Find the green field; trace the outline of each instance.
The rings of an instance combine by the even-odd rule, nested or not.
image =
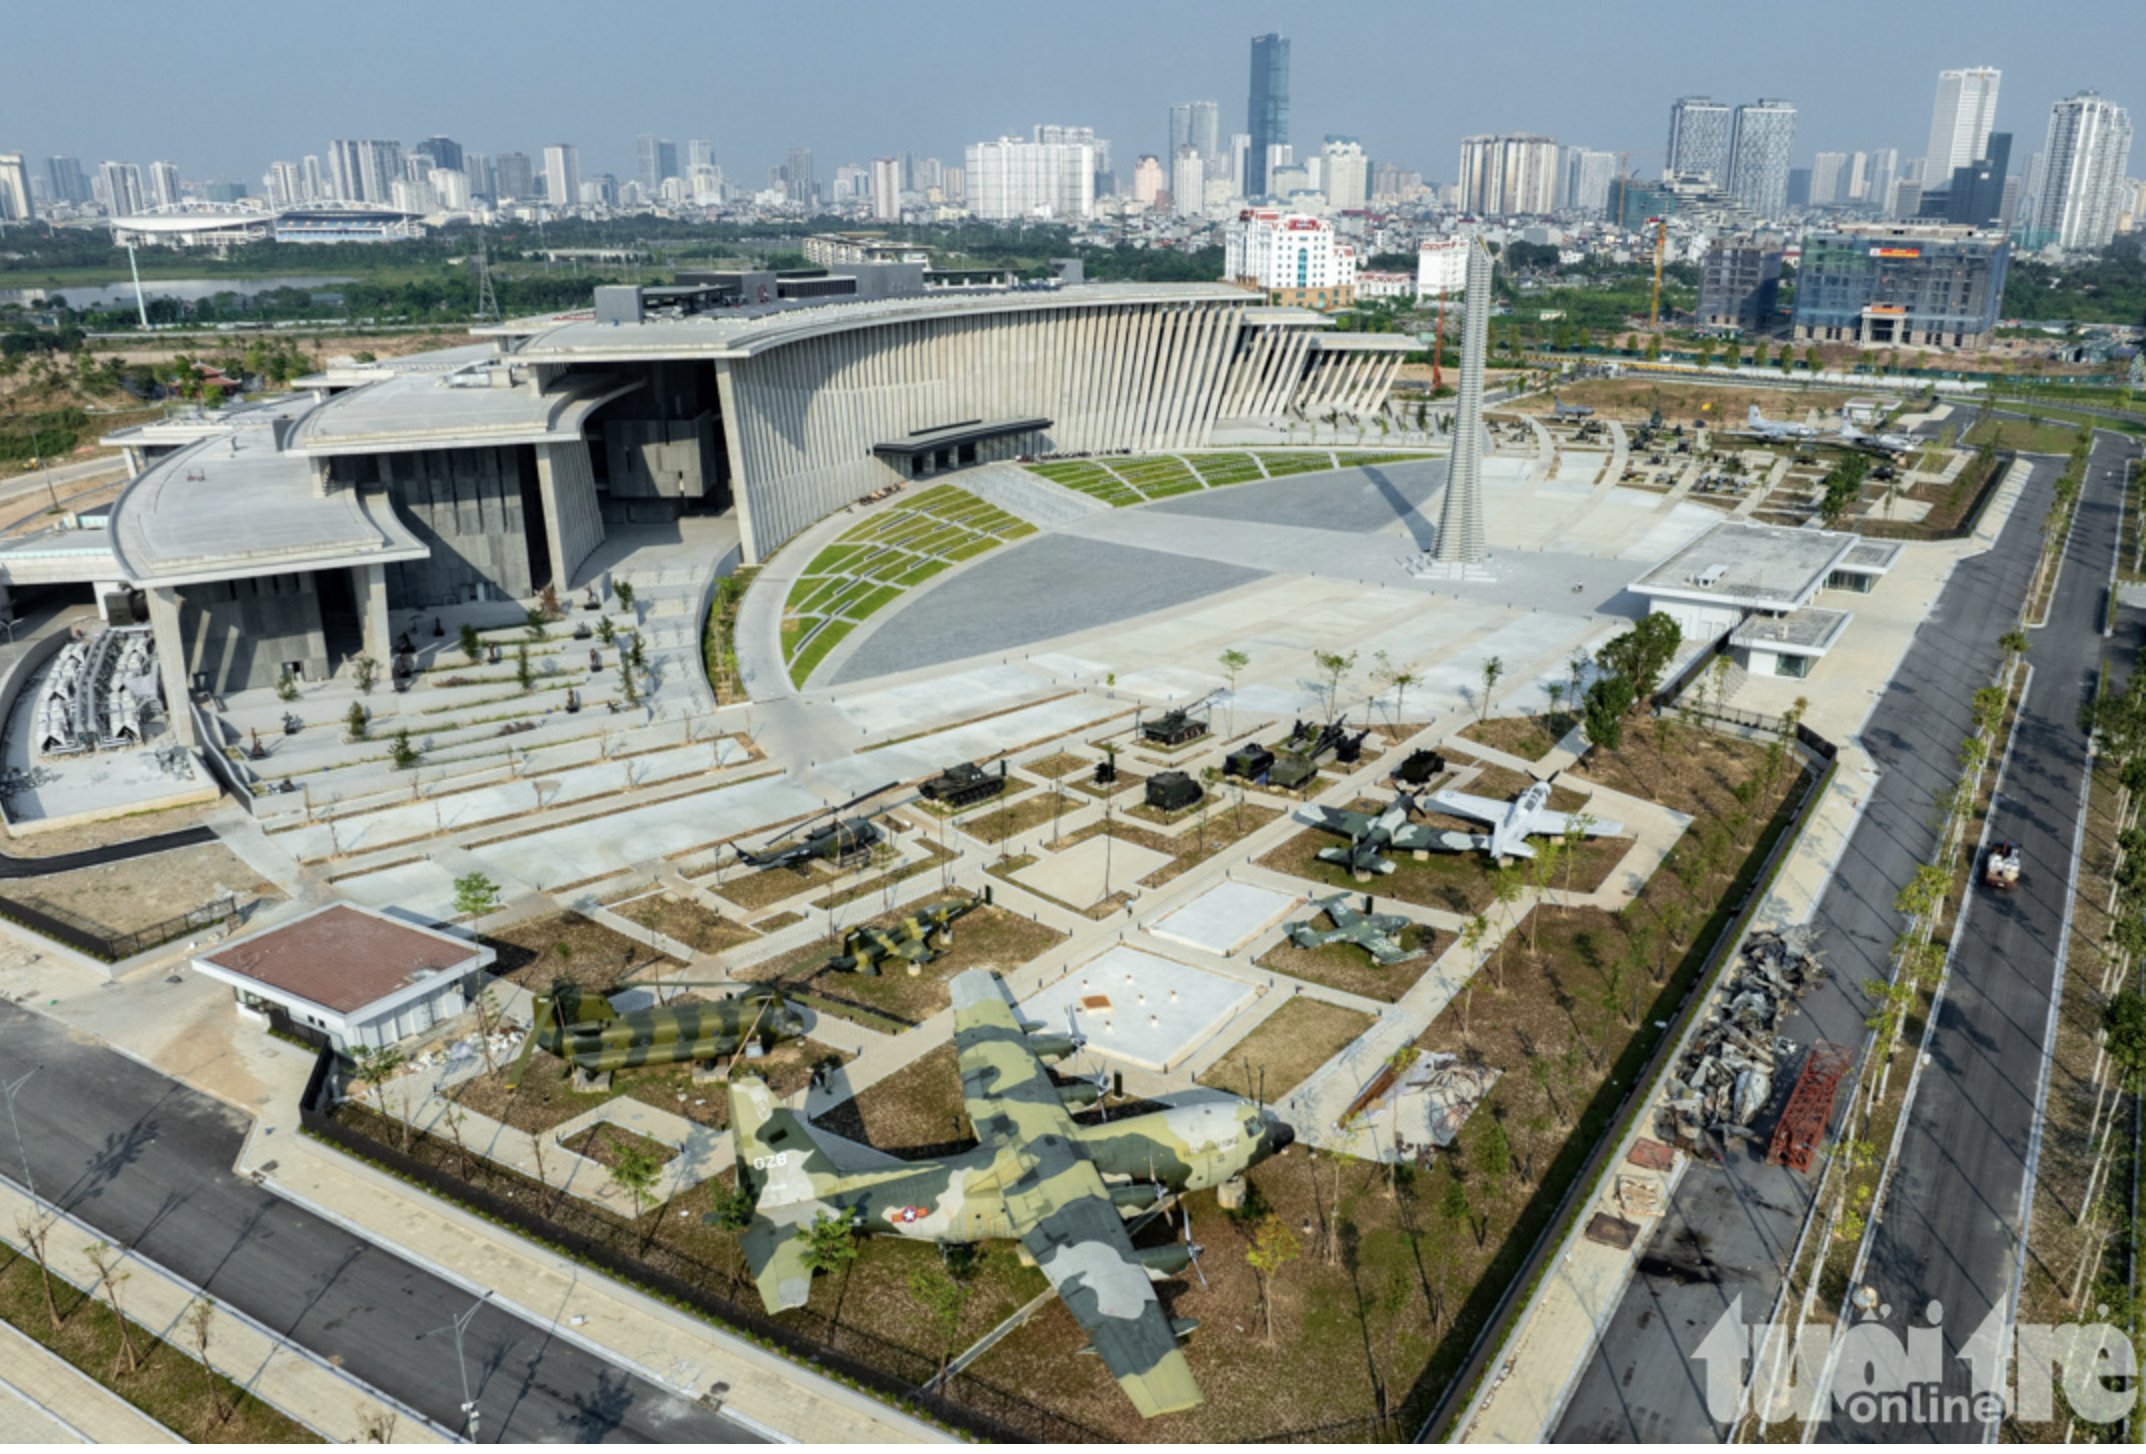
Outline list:
[[[985,553],[1003,543],[1033,533],[1035,528],[955,486],[941,485],[927,489],[851,529],[817,554],[793,586],[785,606],[781,635],[784,656],[794,682],[801,685],[844,637],[907,591],[959,561]]]
[[[1117,508],[1187,493],[1289,475],[1425,458],[1421,452],[1381,452],[1336,449],[1292,451],[1254,451],[1053,461],[1025,466],[1034,473]]]

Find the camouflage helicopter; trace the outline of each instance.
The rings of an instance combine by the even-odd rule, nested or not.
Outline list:
[[[775,990],[754,988],[714,1002],[649,1007],[620,1012],[606,994],[582,989],[570,981],[557,980],[547,993],[536,995],[533,1022],[506,1077],[509,1090],[518,1088],[534,1050],[541,1048],[569,1062],[574,1069],[590,1076],[640,1066],[713,1061],[756,1041],[764,1049],[805,1034],[804,1016]],[[738,988],[727,982],[666,981],[671,988]]]
[[[1092,1126],[1075,1126],[1067,1108],[1093,1102],[1095,1086],[1055,1084],[1043,1063],[1070,1055],[1081,1041],[1019,1021],[993,974],[971,969],[949,981],[964,1101],[981,1145],[951,1158],[852,1173],[840,1172],[808,1122],[777,1103],[763,1079],[747,1075],[732,1081],[730,1106],[740,1182],[757,1200],[742,1247],[769,1312],[806,1304],[812,1275],[805,1232],[821,1217],[847,1220],[860,1231],[951,1245],[994,1239],[1018,1240],[1092,1340],[1090,1345],[1144,1418],[1195,1407],[1203,1400],[1178,1343],[1193,1324],[1167,1317],[1151,1284],[1197,1264],[1198,1247],[1188,1241],[1136,1250],[1124,1223],[1174,1194],[1216,1186],[1293,1144],[1295,1131],[1263,1107],[1225,1096]]]
[[[889,783],[807,820],[800,828],[785,829],[758,852],[733,843],[732,848],[737,860],[756,869],[788,867],[803,875],[816,858],[839,864],[865,853],[882,840],[883,832],[866,817],[842,818],[842,814],[893,789],[897,784]]]
[[[951,943],[953,922],[973,910],[992,903],[992,891],[987,885],[982,896],[956,899],[922,907],[887,929],[862,924],[845,931],[840,951],[823,964],[824,969],[850,972],[876,977],[882,973],[882,965],[906,961],[910,975],[918,974],[921,966],[938,958]]]

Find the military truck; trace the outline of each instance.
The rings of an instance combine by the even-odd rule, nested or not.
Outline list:
[[[1180,771],[1165,771],[1151,776],[1145,784],[1144,799],[1147,806],[1166,812],[1178,811],[1197,804],[1204,794],[1200,784],[1188,774]]]
[[[1227,754],[1223,766],[1224,774],[1248,782],[1256,783],[1270,770],[1276,759],[1272,751],[1256,743],[1249,743]]]
[[[948,768],[938,776],[923,783],[919,790],[922,797],[954,809],[964,808],[1002,794],[1007,786],[1006,763],[1002,760],[995,775],[974,764],[962,763]]]
[[[1413,786],[1420,786],[1447,770],[1447,764],[1441,753],[1430,749],[1418,749],[1410,754],[1394,772],[1393,776],[1399,782]]]

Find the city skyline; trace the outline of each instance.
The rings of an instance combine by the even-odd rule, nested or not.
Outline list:
[[[1005,65],[1006,33],[934,24],[957,8],[929,2],[894,25],[870,11],[871,45],[810,56],[803,84],[793,66],[740,66],[715,90],[652,88],[639,51],[613,64],[577,50],[572,85],[536,86],[570,11],[502,32],[471,13],[424,11],[389,0],[375,14],[419,13],[436,43],[413,53],[394,23],[338,31],[338,68],[368,75],[364,88],[322,87],[308,68],[287,64],[288,35],[273,27],[158,27],[158,44],[111,57],[111,102],[92,109],[73,104],[58,66],[19,76],[0,126],[0,151],[136,164],[171,159],[187,179],[257,183],[274,161],[324,155],[335,138],[451,136],[475,152],[530,152],[561,140],[580,149],[582,176],[637,177],[639,135],[711,140],[716,162],[737,179],[762,175],[796,147],[851,164],[901,151],[957,159],[970,144],[1051,122],[1087,127],[1112,142],[1121,175],[1140,155],[1165,151],[1167,106],[1196,97],[1218,100],[1222,136],[1246,130],[1246,58],[1251,37],[1273,29],[1290,38],[1290,135],[1301,151],[1329,132],[1359,137],[1368,156],[1450,183],[1464,135],[1530,132],[1591,148],[1630,153],[1635,174],[1658,170],[1665,112],[1679,95],[1785,96],[1798,106],[1795,158],[1802,165],[1817,151],[1896,146],[1904,159],[1920,154],[1930,126],[1930,82],[1943,70],[1989,65],[2005,72],[1998,128],[2037,136],[2055,101],[2091,88],[2120,105],[2140,105],[2119,48],[2070,45],[2082,28],[2121,22],[2115,0],[2089,0],[2062,33],[1990,4],[1955,12],[1944,32],[1827,1],[1758,50],[1671,69],[1655,65],[1651,35],[1702,15],[1696,4],[1658,4],[1655,26],[1607,29],[1574,57],[1530,56],[1531,85],[1485,68],[1441,67],[1437,86],[1422,85],[1423,67],[1472,44],[1497,54],[1511,39],[1491,17],[1455,12],[1419,43],[1415,12],[1398,2],[1358,8],[1347,27],[1305,30],[1270,12],[1198,0],[1162,11],[1104,0],[1092,25],[1048,35],[1047,65]],[[1844,78],[1825,36],[1828,9],[1856,18],[1857,34],[1887,50],[1891,76],[1920,82],[1874,87]],[[189,86],[219,69],[249,76],[248,106],[266,119],[238,128],[190,103]],[[63,11],[20,16],[12,28],[29,53],[60,53],[72,30]],[[626,17],[653,33],[705,26],[706,7],[651,2]],[[964,78],[960,86],[917,87],[918,71]],[[1554,2],[1547,9],[1587,25],[1597,12]],[[1597,86],[1630,50],[1625,83]],[[1399,43],[1363,43],[1384,27]]]

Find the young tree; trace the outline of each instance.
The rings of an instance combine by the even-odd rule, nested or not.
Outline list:
[[[1451,1228],[1472,1227],[1472,1209],[1465,1189],[1457,1179],[1449,1179],[1438,1203],[1438,1215]],[[1477,1246],[1482,1245],[1482,1233],[1476,1232]]]
[[[346,716],[346,731],[349,742],[358,742],[366,740],[369,726],[369,716],[364,705],[359,702],[353,702]]]
[[[213,1422],[220,1425],[227,1420],[233,1410],[225,1398],[222,1383],[210,1362],[209,1353],[216,1302],[205,1295],[190,1302],[182,1318],[188,1338],[199,1361],[207,1392]]]
[[[710,1210],[703,1217],[704,1223],[732,1239],[736,1268],[742,1266],[742,1236],[752,1225],[756,1198],[750,1186],[740,1185],[726,1191],[717,1185],[712,1189]]]
[[[1314,649],[1314,662],[1324,681],[1322,691],[1327,703],[1327,719],[1333,721],[1338,713],[1338,700],[1344,680],[1354,670],[1357,660],[1357,652],[1335,653]]]
[[[454,880],[454,906],[458,915],[480,918],[493,912],[500,907],[500,887],[480,871],[473,871]]]
[[[1496,986],[1501,992],[1504,986],[1505,954],[1506,945],[1517,925],[1517,904],[1523,894],[1525,885],[1522,871],[1515,866],[1502,866],[1493,870],[1491,877],[1494,903],[1507,911],[1506,933],[1501,939],[1497,952]]]
[[[622,1143],[607,1137],[607,1143],[615,1159],[609,1170],[609,1180],[627,1194],[633,1206],[635,1220],[640,1217],[654,1198],[654,1192],[661,1175],[661,1167],[653,1155],[637,1142]],[[654,1230],[652,1226],[643,1240],[644,1249],[652,1239]]]
[[[389,754],[393,768],[398,771],[410,771],[418,765],[422,754],[412,743],[409,730],[405,728],[399,730],[390,744]]]
[[[1234,647],[1225,650],[1220,654],[1219,662],[1229,687],[1230,699],[1228,708],[1227,729],[1230,736],[1234,737],[1234,703],[1239,675],[1250,665],[1251,659],[1247,653]]]
[[[523,692],[531,691],[535,684],[535,677],[527,644],[518,644],[516,648],[515,663],[515,674],[518,685]]]
[[[1495,1113],[1478,1118],[1483,1126],[1477,1136],[1473,1159],[1496,1189],[1504,1189],[1515,1169],[1514,1151],[1501,1119]]]
[[[925,1263],[912,1268],[908,1278],[908,1286],[928,1325],[938,1334],[941,1347],[939,1359],[939,1376],[944,1379],[951,1358],[954,1340],[958,1336],[964,1311],[972,1290],[970,1286],[952,1276],[945,1268]]]
[[[21,1243],[28,1248],[39,1269],[44,1300],[51,1328],[55,1333],[61,1328],[63,1320],[57,1304],[48,1255],[48,1248],[51,1224],[34,1216],[25,1216],[18,1219],[16,1227]]]
[[[370,696],[377,683],[379,674],[379,662],[369,655],[361,654],[351,661],[353,678],[362,695]]]
[[[1492,694],[1497,683],[1504,676],[1505,666],[1500,656],[1492,655],[1483,662],[1480,671],[1482,686],[1482,695],[1479,705],[1479,721],[1486,719]]]
[[[855,1212],[845,1209],[840,1215],[832,1217],[816,1212],[814,1222],[804,1232],[806,1246],[802,1261],[809,1271],[830,1274],[846,1271],[858,1258],[860,1251],[855,1238]],[[840,1301],[838,1297],[835,1319],[838,1323]]]
[[[634,611],[635,589],[629,580],[621,578],[613,582],[613,592],[623,608],[637,620],[637,615]]]
[[[1546,685],[1546,693],[1548,697],[1550,729],[1555,733],[1562,718],[1562,708],[1566,690],[1565,684],[1560,681],[1552,681]]]
[[[475,625],[465,622],[459,627],[458,646],[470,664],[474,665],[478,663],[483,653],[484,647],[480,633]]]
[[[1271,1280],[1286,1265],[1300,1254],[1300,1245],[1296,1233],[1277,1217],[1270,1214],[1259,1219],[1250,1228],[1245,1259],[1255,1274],[1263,1320],[1265,1341],[1271,1345],[1273,1338]]]
[[[132,1327],[122,1308],[119,1289],[131,1277],[131,1273],[118,1271],[120,1255],[109,1243],[99,1240],[83,1250],[95,1271],[97,1288],[103,1293],[118,1329],[120,1341],[120,1354],[113,1367],[113,1376],[117,1377],[122,1366],[129,1375],[140,1367],[140,1358],[134,1342]]]

